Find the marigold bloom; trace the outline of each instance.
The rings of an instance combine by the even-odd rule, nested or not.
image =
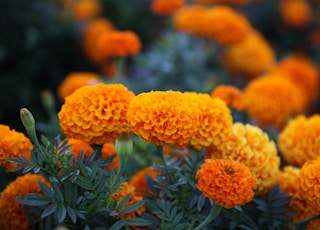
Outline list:
[[[253,78],[264,73],[268,71],[275,65],[276,61],[274,50],[262,35],[258,31],[254,31],[247,36],[243,41],[230,45],[228,45],[224,51],[224,61],[227,69],[232,73],[239,73],[248,78]]]
[[[21,154],[28,159],[30,159],[31,155],[31,151],[33,147],[33,145],[30,140],[30,139],[26,137],[23,133],[13,130],[14,129],[11,130],[9,126],[3,125],[0,124],[0,134],[1,132],[0,139],[0,165],[2,165],[6,168],[6,172],[12,172],[17,165],[15,163],[7,161],[7,159],[12,158],[19,158],[19,154]]]
[[[202,18],[207,10],[207,8],[203,6],[197,5],[188,5],[183,7],[176,11],[173,15],[173,27],[178,31],[189,33],[193,35],[200,36],[204,36],[204,32],[205,30],[202,25],[201,27]]]
[[[105,60],[106,58],[104,53],[102,53],[98,44],[99,40],[100,40],[100,36],[106,32],[114,29],[114,25],[108,19],[104,18],[97,18],[89,21],[84,30],[82,39],[83,45],[83,50],[84,54],[91,62],[99,64]]]
[[[291,221],[292,223],[304,220],[311,217],[315,216],[319,214],[319,211],[315,209],[307,203],[301,192],[296,192],[298,193],[295,193],[291,200],[290,199],[289,206],[294,210],[294,214]],[[320,230],[320,219],[318,218],[308,223],[306,230]]]
[[[243,205],[251,201],[255,193],[254,192],[257,186],[255,178],[247,167],[234,161],[230,160],[220,160],[206,159],[199,169],[196,174],[196,179],[198,180],[197,187],[203,194],[206,197],[215,201],[215,203],[226,208],[232,208],[235,206]]]
[[[61,82],[57,90],[57,93],[60,100],[63,101],[65,97],[70,95],[71,94],[77,89],[83,86],[88,85],[94,85],[100,82],[100,79],[98,75],[94,73],[88,72],[73,72],[69,74],[68,74],[65,79]]]
[[[283,129],[278,136],[278,145],[281,153],[284,159],[289,163],[296,166],[301,166],[305,163],[314,160],[320,156],[320,115],[316,114],[308,118],[303,115],[300,115],[290,120],[289,122]]]
[[[262,126],[272,126],[276,128],[282,128],[290,117],[303,112],[305,105],[305,96],[301,88],[288,79],[281,77],[276,74],[270,73],[262,77],[251,80],[245,88],[244,91],[244,103],[245,111]]]
[[[117,155],[113,158],[112,163],[106,166],[105,165],[105,170],[110,170],[117,169],[119,165],[119,158],[117,154],[116,154],[116,150],[114,144],[112,143],[104,143],[101,150],[101,158],[104,159],[105,159],[115,154]]]
[[[71,9],[70,9],[73,16],[76,20],[87,20],[92,18],[100,14],[101,8],[99,0],[76,0],[70,5],[71,7]]]
[[[291,165],[288,165],[283,168],[278,175],[277,182],[279,184],[280,188],[280,190],[284,192],[288,192],[292,195],[296,193],[298,190],[298,176],[300,169]]]
[[[172,14],[180,8],[184,6],[185,4],[185,0],[153,0],[151,3],[151,10],[154,14],[162,16],[167,16]]]
[[[250,170],[256,178],[258,187],[256,192],[259,194],[266,194],[276,183],[277,177],[279,173],[280,159],[278,155],[275,143],[269,139],[268,135],[262,131],[259,127],[248,124],[243,124],[237,122],[233,124],[233,130],[231,135],[223,143],[218,146],[212,146],[206,150],[206,157],[214,159],[229,159],[242,164],[249,168]]]
[[[126,182],[125,182],[120,185],[120,186],[119,190],[111,194],[110,198],[114,200],[119,204],[128,194],[130,194],[130,198],[122,208],[122,209],[116,211],[122,212],[120,211],[125,209],[125,208],[130,206],[144,199],[143,198],[143,197],[136,194],[134,186],[130,185]],[[143,205],[139,207],[139,208],[132,212],[126,213],[121,216],[115,216],[115,218],[122,218],[126,219],[126,220],[135,218],[141,216],[145,211],[146,210],[145,205]]]
[[[70,138],[83,140],[91,144],[93,143],[98,144],[113,142],[115,138],[115,134],[126,133],[131,132],[131,128],[127,121],[126,115],[129,104],[134,95],[134,93],[130,91],[122,84],[105,84],[101,83],[94,86],[84,86],[78,89],[73,93],[65,98],[65,102],[58,114],[62,131]]]
[[[219,98],[224,101],[227,105],[228,107],[237,109],[238,110],[242,110],[244,109],[243,100],[243,93],[241,90],[234,86],[230,85],[218,85],[211,93],[211,97],[215,98]]]
[[[301,195],[311,207],[319,213],[320,211],[320,187],[319,185],[320,177],[319,173],[320,169],[320,158],[317,158],[317,159],[308,163],[305,163],[301,168],[298,177],[299,187],[299,191]]]
[[[136,189],[137,194],[138,194],[141,196],[146,196],[146,192],[150,192],[150,190],[147,184],[147,179],[146,181],[147,176],[151,178],[153,178],[159,175],[161,171],[153,169],[150,167],[145,167],[139,171],[134,175],[130,178],[129,184],[135,187]]]
[[[129,106],[127,113],[128,122],[134,127],[134,132],[145,140],[153,143],[157,145],[171,144],[181,148],[189,145],[192,136],[197,132],[199,124],[200,112],[198,108],[182,93],[177,91],[151,91],[153,92],[142,93],[133,98]]]
[[[290,27],[297,28],[301,28],[305,27],[311,22],[313,17],[311,5],[309,5],[308,1],[304,0],[281,0],[279,4],[280,15],[282,20],[284,24]]]
[[[94,149],[86,142],[82,140],[74,139],[71,138],[67,140],[67,144],[70,145],[69,149],[74,157],[79,158],[82,152],[84,153],[84,157],[87,158],[94,152]]]
[[[118,57],[127,57],[132,56],[139,52],[141,48],[141,42],[137,34],[132,31],[123,31],[114,30],[103,33],[99,39],[98,44],[100,51],[104,56],[109,58]]]
[[[0,223],[1,229],[6,230],[10,230],[14,229],[25,230],[30,229],[30,225],[26,216],[23,210],[23,205],[17,201],[16,202],[16,197],[25,196],[31,193],[40,193],[42,188],[38,185],[38,181],[45,183],[47,183],[45,179],[41,176],[37,174],[25,174],[25,175],[17,177],[14,181],[9,184],[1,193],[0,198]]]
[[[312,104],[317,100],[319,87],[319,76],[318,69],[315,63],[310,59],[304,56],[300,55],[290,55],[285,58],[278,63],[275,67],[274,72],[279,73],[279,76],[287,78],[300,87],[304,90],[304,94],[306,95],[308,104]]]
[[[213,98],[208,94],[203,94],[191,92],[184,92],[185,96],[187,96],[192,103],[199,109],[201,114],[200,119],[200,124],[197,131],[193,135],[191,139],[190,145],[194,148],[198,150],[202,148],[207,147],[213,145],[218,145],[223,142],[232,130],[232,118],[230,109],[227,106],[224,101],[218,98]]]
[[[214,39],[216,41],[221,44],[227,45],[231,44],[238,43],[245,40],[247,36],[251,33],[251,26],[248,20],[242,15],[228,6],[224,6],[216,6],[207,10],[205,14],[201,19],[201,25],[205,30],[205,35],[210,38]]]

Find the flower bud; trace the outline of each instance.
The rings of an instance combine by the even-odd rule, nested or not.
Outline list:
[[[28,109],[24,108],[23,107],[20,111],[20,118],[24,126],[27,130],[31,128],[35,127],[35,120],[32,114]]]

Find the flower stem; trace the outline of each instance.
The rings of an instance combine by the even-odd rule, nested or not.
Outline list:
[[[214,204],[212,200],[210,200],[211,205],[212,207],[210,212],[206,219],[199,225],[193,230],[203,230],[205,226],[206,226],[218,216],[222,209],[222,206],[221,206]]]
[[[129,134],[122,134],[117,136],[115,144],[116,152],[118,154],[119,160],[119,164],[117,174],[118,179],[123,173],[126,167],[128,160],[132,153],[133,146],[132,139],[132,135],[131,133]]]

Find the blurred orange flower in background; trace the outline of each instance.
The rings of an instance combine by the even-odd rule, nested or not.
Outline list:
[[[152,12],[157,15],[163,16],[167,16],[172,14],[179,9],[185,5],[185,0],[152,0],[151,5],[150,7]]]
[[[57,94],[60,100],[64,102],[65,97],[70,95],[71,94],[77,89],[83,86],[88,85],[94,85],[102,81],[100,80],[99,76],[95,73],[91,72],[71,72],[73,73],[68,74],[60,84],[57,90]]]
[[[196,179],[198,180],[197,187],[203,194],[206,197],[215,201],[215,203],[226,208],[232,208],[235,206],[243,205],[249,202],[253,199],[255,193],[254,191],[257,186],[255,178],[247,167],[241,164],[231,160],[220,160],[206,159],[199,169],[196,174]]]
[[[1,229],[6,230],[18,229],[21,230],[27,230],[31,228],[30,224],[26,215],[23,209],[23,205],[15,199],[21,196],[25,196],[31,193],[41,193],[41,189],[38,183],[40,181],[48,185],[48,183],[45,178],[40,175],[36,174],[28,174],[24,174],[23,176],[19,176],[13,181],[1,192],[0,197],[0,223]]]
[[[244,104],[245,110],[251,118],[253,118],[260,126],[268,126],[276,128],[282,128],[290,117],[301,113],[304,111],[306,99],[300,87],[288,79],[283,77],[278,76],[278,74],[270,73],[258,78],[251,80],[244,89]]]
[[[6,170],[6,172],[13,172],[14,168],[18,165],[14,163],[7,161],[10,158],[19,158],[19,154],[23,155],[26,159],[30,159],[31,155],[31,150],[33,149],[33,145],[28,137],[27,137],[22,133],[10,128],[9,126],[3,125],[0,124],[0,134],[1,132],[0,139],[0,165],[4,166]]]
[[[117,154],[116,153],[115,145],[112,143],[104,143],[101,150],[101,159],[105,159],[115,154],[116,154],[111,163],[103,168],[106,170],[110,170],[117,169],[119,165],[119,158]]]
[[[97,16],[101,13],[101,7],[100,0],[71,0],[68,5],[68,10],[70,11],[72,15],[75,19],[80,21],[87,20],[91,19]]]
[[[232,85],[223,85],[221,84],[214,88],[211,93],[211,97],[215,98],[219,98],[224,101],[229,108],[234,108],[240,111],[244,109],[243,100],[243,92],[238,88]]]
[[[280,159],[275,144],[263,130],[256,126],[237,122],[233,124],[233,129],[231,134],[223,143],[218,146],[211,146],[206,149],[206,158],[219,159],[227,159],[235,161],[248,167],[256,178],[257,184],[257,194],[264,194],[268,193],[272,186],[275,185],[280,169]]]
[[[289,122],[278,135],[278,144],[281,154],[286,161],[291,164],[297,166],[303,166],[307,162],[314,160],[320,156],[320,114],[315,114],[309,117],[302,115],[292,119]]]
[[[70,138],[79,139],[83,140],[91,144],[100,144],[114,142],[116,134],[132,132],[132,127],[128,124],[126,114],[130,102],[135,96],[133,92],[128,90],[123,84],[106,84],[100,83],[94,86],[84,86],[78,89],[73,93],[65,98],[65,102],[58,114],[62,131]]]
[[[291,165],[287,165],[282,169],[278,175],[277,182],[279,184],[280,188],[281,191],[288,192],[291,194],[289,195],[293,195],[299,190],[298,183],[298,173],[299,175],[300,168]]]

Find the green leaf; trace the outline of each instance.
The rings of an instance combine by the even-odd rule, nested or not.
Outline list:
[[[127,194],[121,201],[117,206],[117,209],[120,210],[123,208],[129,199],[130,198],[130,194]]]
[[[41,213],[41,218],[44,218],[52,214],[57,208],[57,204],[55,203],[50,205],[43,211],[42,215]]]
[[[143,218],[136,218],[132,219],[128,220],[127,219],[126,224],[128,224],[136,226],[149,226],[153,224],[153,223],[148,220],[147,220]]]
[[[119,220],[113,224],[109,230],[121,230],[122,227],[125,222],[123,219],[121,219]]]
[[[47,185],[40,181],[38,181],[38,183],[43,193],[52,201],[54,200],[54,196],[52,192],[47,186]]]
[[[200,212],[205,203],[206,199],[206,197],[201,194],[198,200],[197,205],[197,210]]]
[[[71,208],[68,206],[67,207],[67,213],[70,218],[74,224],[75,224],[77,220],[77,216],[75,211]]]
[[[44,196],[40,194],[33,193],[28,195],[24,197],[16,197],[16,200],[19,201],[19,202],[29,206],[39,206],[48,204],[50,202],[47,197],[44,197]]]
[[[140,201],[134,204],[129,206],[122,211],[121,213],[128,213],[132,212],[136,210],[144,204],[146,202],[143,200]]]
[[[59,187],[57,183],[51,179],[50,181],[53,189],[53,193],[55,196],[58,203],[62,203],[64,202],[64,198],[62,192],[61,192]]]
[[[66,217],[66,212],[67,212],[65,207],[63,205],[59,205],[57,209],[58,221],[60,223],[62,223]]]

